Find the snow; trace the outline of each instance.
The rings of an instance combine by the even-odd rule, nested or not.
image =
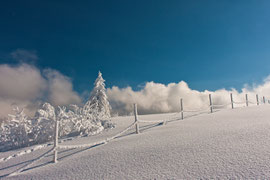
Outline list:
[[[0,162],[0,176],[4,179],[265,179],[270,177],[270,130],[270,116],[269,105],[220,110],[211,114],[207,112],[194,115],[191,113],[184,113],[184,120],[181,120],[180,114],[163,114],[139,116],[139,120],[150,121],[156,121],[159,123],[140,123],[140,134],[135,134],[135,126],[124,134],[108,143],[86,148],[72,149],[61,149],[58,154],[59,160],[56,164],[52,163],[53,155],[51,154],[47,155],[41,160],[35,163],[18,175],[6,177],[6,175],[18,169],[38,157],[52,148],[52,146],[45,146],[28,153]],[[75,138],[64,141],[59,145],[77,145],[97,142],[112,136],[120,132],[134,122],[134,116],[116,117],[111,120],[116,124],[116,128],[108,130],[94,136]],[[23,149],[1,153],[0,158],[8,157],[17,153],[31,149],[29,147]],[[167,122],[165,126],[163,124],[164,118]]]

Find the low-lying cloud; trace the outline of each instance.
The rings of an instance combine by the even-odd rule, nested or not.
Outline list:
[[[77,93],[74,91],[73,90],[73,86],[70,78],[66,76],[55,70],[49,69],[47,69],[43,71],[47,80],[48,88],[48,101],[52,103],[54,105],[66,105],[74,103],[77,104],[81,102],[81,100]]]
[[[256,103],[256,94],[258,93],[260,96],[260,101],[262,101],[262,96],[270,97],[270,76],[264,80],[263,84],[259,85],[254,85],[251,87],[245,84],[241,91],[238,91],[234,89],[229,90],[223,89],[212,91],[204,90],[206,91],[199,91],[190,89],[187,83],[183,81],[176,83],[163,84],[152,82],[147,82],[145,86],[139,91],[135,91],[130,87],[123,88],[119,88],[115,86],[107,90],[108,96],[113,110],[120,114],[126,115],[132,113],[133,109],[133,103],[137,103],[138,107],[139,114],[161,113],[170,112],[176,112],[180,111],[180,98],[183,98],[184,106],[185,110],[195,110],[207,108],[209,105],[209,93],[212,97],[213,104],[217,105],[221,105],[230,103],[230,93],[233,93],[233,98],[235,102],[245,102],[245,94],[248,94],[249,101]],[[235,106],[243,106],[246,104],[235,104]]]
[[[213,104],[220,105],[230,103],[230,93],[233,93],[234,102],[245,102],[245,94],[249,94],[249,100],[256,103],[256,94],[260,94],[260,101],[262,100],[262,96],[270,97],[270,76],[266,78],[262,84],[250,86],[246,85],[239,91],[232,89],[228,90],[224,89],[213,91],[199,91],[191,89],[186,82],[182,81],[178,83],[170,83],[166,85],[164,84],[152,82],[148,82],[143,86],[141,90],[135,91],[130,87],[122,88],[115,86],[107,89],[107,94],[114,113],[118,113],[120,115],[127,115],[133,113],[133,104],[138,103],[138,110],[140,114],[162,113],[169,112],[176,112],[180,110],[180,98],[183,98],[185,110],[193,110],[207,108],[209,105],[209,94],[212,94],[212,98]],[[54,105],[58,105],[81,104],[82,101],[78,93],[74,91],[71,79],[58,71],[51,69],[40,70],[35,66],[23,63],[19,65],[13,66],[6,64],[0,65],[0,117],[5,117],[8,113],[12,113],[12,106],[15,105],[25,109],[29,115],[33,115],[42,102],[47,101]],[[239,105],[243,106],[244,104]]]
[[[12,112],[12,106],[15,105],[25,109],[29,115],[33,115],[37,108],[41,102],[47,101],[55,105],[65,105],[73,103],[78,104],[82,102],[79,96],[73,89],[72,83],[70,79],[59,72],[55,70],[51,69],[40,70],[32,65],[26,64],[22,64],[13,66],[6,64],[2,64],[0,67],[0,116],[4,117],[8,115],[7,114]]]

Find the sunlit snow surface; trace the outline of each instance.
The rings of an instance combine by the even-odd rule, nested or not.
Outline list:
[[[195,116],[190,116],[180,121],[180,114],[172,114],[152,115],[138,116],[143,120],[150,120],[155,121],[167,119],[167,120],[174,119],[165,125],[159,124],[140,124],[141,134],[134,134],[134,127],[124,135],[104,145],[89,148],[62,150],[59,153],[59,162],[55,164],[51,162],[53,157],[52,153],[33,165],[18,175],[10,177],[4,176],[18,169],[36,157],[49,150],[52,146],[48,146],[4,161],[0,162],[0,176],[4,179],[201,179],[246,179],[250,178],[255,179],[265,179],[270,178],[270,105],[262,105],[253,107],[221,110],[212,114],[206,113]],[[134,122],[134,117],[120,117],[112,119],[116,124],[116,128],[95,136],[71,139],[60,144],[82,144],[94,142],[105,139],[119,132]],[[0,159],[21,152],[30,148],[28,148],[11,151],[0,154]]]

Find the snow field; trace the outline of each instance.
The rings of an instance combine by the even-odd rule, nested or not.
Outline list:
[[[49,155],[29,169],[17,176],[9,177],[4,178],[11,179],[107,179],[209,179],[265,179],[270,177],[270,155],[270,130],[270,113],[268,105],[264,105],[245,108],[229,109],[216,112],[212,114],[208,113],[201,114],[197,116],[190,116],[182,121],[176,119],[168,123],[164,126],[157,123],[145,124],[140,123],[141,134],[134,134],[135,127],[122,136],[105,145],[88,148],[63,150],[59,151],[59,162],[56,164],[50,163],[53,155]],[[134,117],[121,117],[112,119],[116,124],[116,128],[92,137],[77,138],[72,141],[67,141],[61,144],[67,145],[70,144],[80,144],[94,142],[110,136],[123,129],[134,122]],[[0,164],[0,176],[7,174],[23,164],[46,151],[47,147],[23,156],[16,157],[6,162]],[[159,115],[151,115],[139,116],[139,119],[151,121],[158,121],[171,118],[173,114],[163,114]]]

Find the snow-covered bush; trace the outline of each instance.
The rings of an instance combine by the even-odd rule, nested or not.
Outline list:
[[[55,123],[54,123],[56,119],[56,114],[55,109],[52,105],[48,103],[44,103],[42,106],[42,108],[37,111],[35,115],[35,117],[33,121],[33,131],[35,135],[35,140],[37,143],[41,143],[49,141],[53,139],[54,135],[54,129]]]
[[[26,146],[32,144],[34,140],[32,125],[32,121],[25,114],[23,108],[21,111],[18,107],[14,107],[13,110],[15,113],[15,115],[9,115],[10,119],[10,120],[3,123],[2,123],[0,131],[0,137],[1,141],[0,145],[1,149],[0,150],[3,150],[18,147]]]
[[[96,134],[102,131],[104,128],[102,125],[101,121],[96,121],[98,120],[94,119],[92,114],[86,113],[83,112],[83,108],[81,108],[75,105],[71,105],[73,106],[73,110],[69,110],[67,113],[69,122],[68,122],[72,130],[70,133],[71,134],[78,134],[78,133],[82,135],[91,135]]]

